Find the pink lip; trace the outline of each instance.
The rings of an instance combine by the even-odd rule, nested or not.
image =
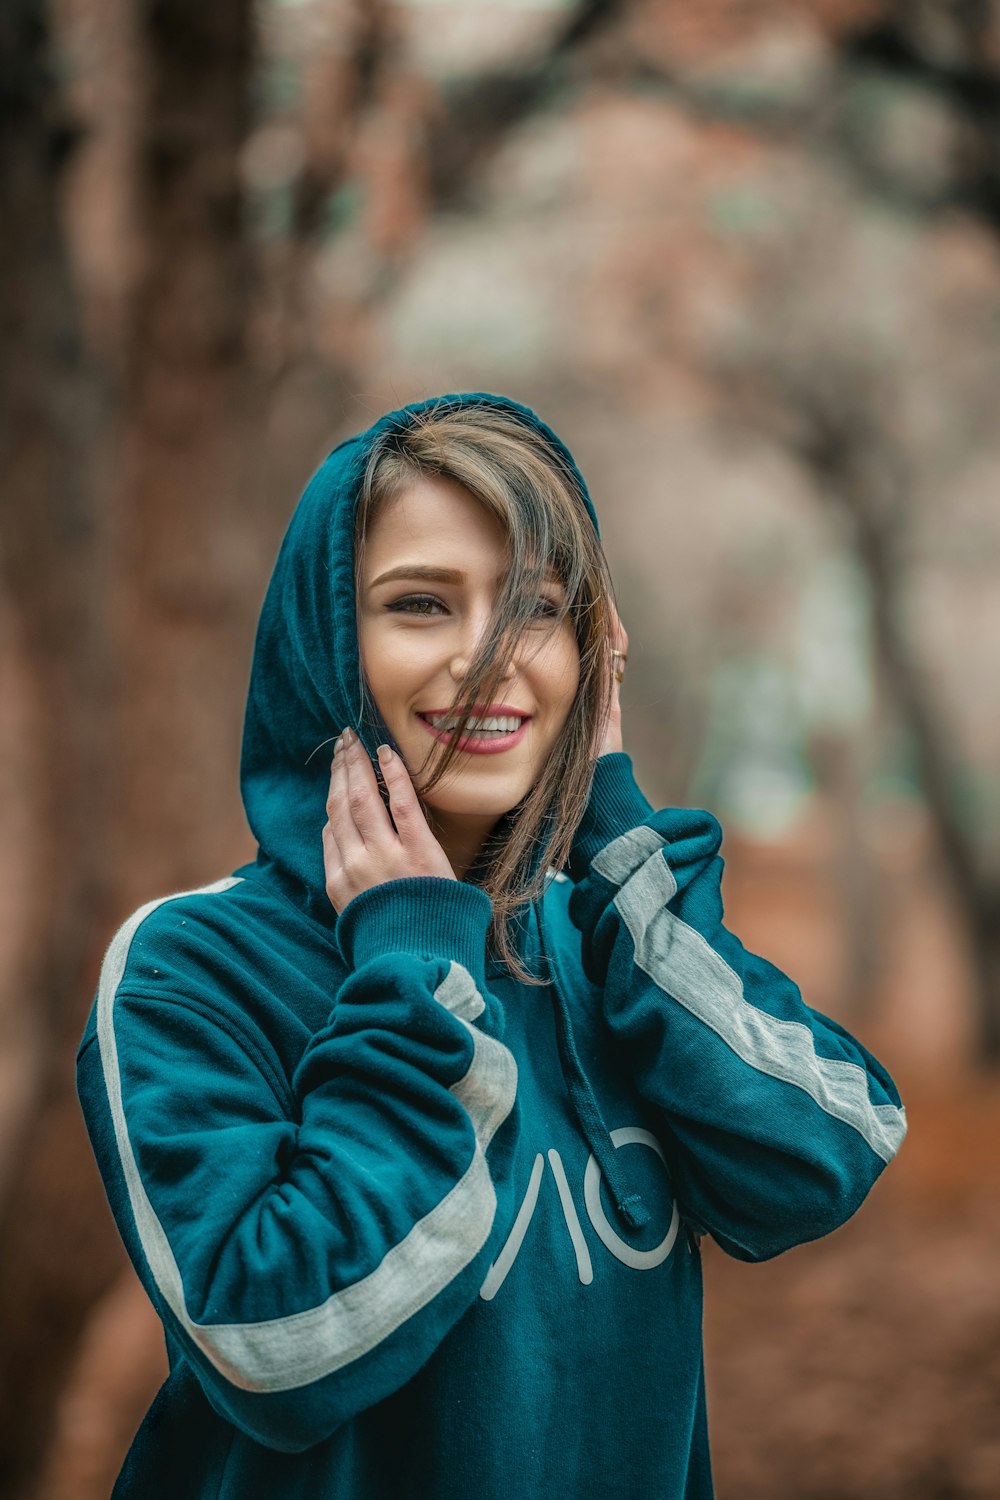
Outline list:
[[[519,729],[501,739],[487,739],[471,737],[465,737],[459,740],[459,748],[464,751],[479,754],[492,754],[501,753],[517,745],[523,739],[530,719],[525,716]],[[416,716],[432,736],[445,742],[450,742],[453,737],[452,731],[435,729],[419,712]],[[517,710],[507,709],[507,713],[517,713]],[[498,713],[502,710],[496,709],[490,713]]]

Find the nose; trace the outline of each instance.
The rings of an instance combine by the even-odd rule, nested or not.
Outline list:
[[[467,676],[471,659],[471,652],[464,652],[452,657],[450,664],[450,671],[454,681],[460,686]],[[506,681],[512,678],[515,674],[517,667],[515,655],[511,654],[505,663],[502,674],[502,680]]]

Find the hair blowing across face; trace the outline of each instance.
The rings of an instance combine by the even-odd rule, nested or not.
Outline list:
[[[458,731],[443,745],[419,791],[425,794],[439,783],[454,760],[474,703],[494,701],[512,645],[529,625],[548,565],[553,565],[566,591],[566,605],[553,628],[568,614],[572,620],[580,654],[580,680],[569,716],[535,786],[497,825],[477,866],[477,879],[493,903],[491,938],[495,952],[523,983],[546,982],[525,970],[509,933],[517,909],[543,894],[548,868],[563,869],[590,792],[595,758],[607,725],[613,692],[609,602],[614,592],[604,552],[570,469],[543,437],[513,415],[484,405],[421,412],[402,432],[384,434],[369,457],[354,522],[356,594],[362,578],[365,536],[376,515],[420,475],[444,475],[461,484],[500,522],[508,541],[505,581],[464,680]]]

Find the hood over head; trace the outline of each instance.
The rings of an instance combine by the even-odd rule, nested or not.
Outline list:
[[[266,594],[258,626],[243,732],[241,790],[248,821],[258,844],[257,866],[313,917],[330,926],[336,918],[325,892],[322,838],[334,739],[345,725],[353,727],[375,766],[377,745],[386,742],[398,748],[362,684],[354,580],[354,515],[372,446],[383,433],[402,430],[422,412],[472,405],[491,406],[519,417],[547,440],[578,483],[596,532],[598,520],[583,478],[566,446],[531,409],[505,396],[473,392],[444,395],[392,410],[365,431],[338,444],[310,479],[288,526]]]

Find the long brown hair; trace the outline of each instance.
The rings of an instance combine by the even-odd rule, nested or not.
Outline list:
[[[586,809],[596,756],[608,722],[613,692],[609,602],[614,591],[605,555],[572,470],[542,434],[509,412],[480,404],[426,409],[400,431],[383,433],[369,456],[355,517],[355,590],[360,596],[365,537],[377,514],[421,474],[442,475],[461,483],[502,525],[508,539],[506,579],[462,685],[462,702],[454,707],[460,721],[421,785],[422,801],[454,762],[474,704],[492,701],[503,675],[508,641],[517,640],[530,621],[537,627],[536,600],[550,564],[565,587],[566,603],[551,623],[554,630],[568,614],[573,621],[580,657],[580,679],[570,713],[536,784],[498,824],[477,863],[479,882],[493,902],[492,941],[499,958],[525,983],[545,983],[523,967],[510,934],[517,908],[542,896],[550,867],[560,871],[567,863],[574,833]]]

